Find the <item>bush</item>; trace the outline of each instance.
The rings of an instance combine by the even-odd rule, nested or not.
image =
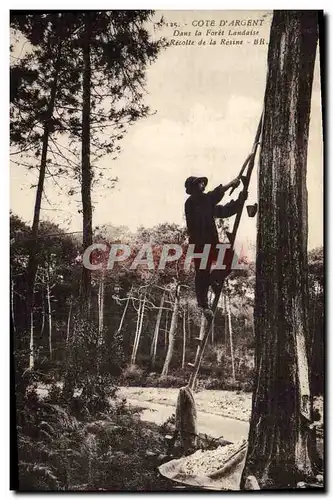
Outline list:
[[[144,370],[135,365],[128,365],[123,371],[121,377],[121,381],[124,385],[135,386],[139,386],[144,385],[145,380],[146,378]]]
[[[106,413],[98,412],[99,420],[96,420],[96,415],[89,415],[82,421],[76,419],[70,407],[60,405],[61,399],[57,401],[58,389],[55,384],[48,395],[44,400],[40,400],[34,386],[30,387],[27,393],[23,410],[24,416],[22,420],[24,424],[18,428],[19,491],[50,491],[131,490],[136,491],[143,490],[162,489],[166,487],[165,482],[159,478],[156,465],[146,453],[147,449],[154,456],[165,453],[166,449],[165,439],[156,425],[141,423],[137,409],[127,409],[123,400],[113,398]],[[76,401],[83,400],[83,406],[88,407],[82,395],[75,398]]]
[[[160,377],[157,381],[157,383],[156,387],[171,388],[179,388],[187,384],[187,378],[178,376],[170,375],[164,377]]]

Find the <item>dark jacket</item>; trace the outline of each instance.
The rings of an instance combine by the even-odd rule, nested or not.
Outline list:
[[[215,244],[219,241],[217,229],[215,224],[214,217],[224,218],[234,215],[238,209],[239,205],[239,200],[232,201],[223,206],[221,205],[216,206],[222,199],[224,195],[224,190],[221,184],[212,191],[205,193],[196,193],[191,195],[185,202],[185,213],[188,233],[189,235],[189,243],[193,243],[198,245],[211,244]]]

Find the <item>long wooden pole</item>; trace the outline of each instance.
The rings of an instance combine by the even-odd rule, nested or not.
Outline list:
[[[227,275],[225,272],[214,299],[212,307],[213,315],[207,319],[207,323],[203,337],[200,341],[197,351],[195,361],[193,364],[189,364],[193,369],[187,386],[193,390],[195,383],[206,345],[211,328],[213,318],[215,314],[220,298],[225,279]],[[261,116],[257,130],[251,154],[244,164],[240,173],[243,184],[243,191],[247,193],[248,188],[253,168],[257,149],[262,128],[262,122],[263,116]],[[227,236],[232,249],[233,249],[236,236],[245,202],[245,197],[242,202],[239,210],[236,215],[232,232],[226,232]],[[249,167],[245,176],[242,175],[246,167]]]

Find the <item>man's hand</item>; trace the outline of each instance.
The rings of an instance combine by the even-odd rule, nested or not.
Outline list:
[[[243,202],[247,199],[248,195],[248,194],[247,190],[242,190],[239,195],[238,200],[239,202]]]
[[[235,178],[234,180],[230,181],[227,185],[223,186],[224,190],[224,192],[228,191],[230,188],[230,196],[234,190],[239,186],[240,182],[241,182],[239,178]]]
[[[239,186],[241,181],[240,180],[239,178],[236,178],[230,182],[230,188],[231,186],[234,190],[235,189]]]

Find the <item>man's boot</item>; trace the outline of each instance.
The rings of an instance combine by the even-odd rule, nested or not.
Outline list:
[[[215,296],[219,293],[223,279],[225,274],[223,270],[212,270],[210,274],[210,286],[211,286]]]
[[[208,307],[203,307],[202,310],[203,315],[205,316],[206,320],[209,320],[213,318],[214,316],[214,314],[212,310],[207,306]]]

